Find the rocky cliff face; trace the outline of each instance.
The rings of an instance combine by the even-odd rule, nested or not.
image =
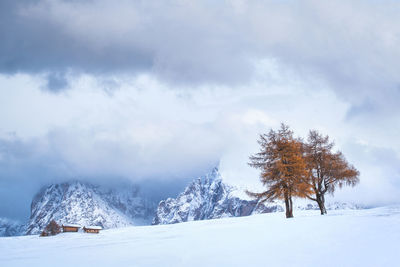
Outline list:
[[[233,193],[236,189],[232,186],[228,185],[223,182],[220,173],[216,167],[212,172],[205,176],[195,180],[176,198],[169,198],[160,202],[157,209],[153,224],[169,224],[197,220],[214,219],[216,218],[246,216],[259,213],[263,213],[279,211],[283,211],[282,206],[273,204],[265,205],[253,200],[245,200],[235,196]]]
[[[81,182],[69,182],[67,183],[55,184],[42,189],[34,198],[31,205],[31,214],[30,219],[26,227],[26,234],[37,234],[53,219],[60,224],[67,223],[86,225],[97,225],[106,228],[112,228],[138,224],[149,224],[154,213],[155,205],[138,197],[138,190],[134,186],[120,190],[107,189]]]

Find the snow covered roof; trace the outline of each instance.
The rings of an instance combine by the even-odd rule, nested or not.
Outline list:
[[[72,224],[64,224],[61,226],[68,227],[75,227],[80,228],[81,226],[80,225]]]
[[[102,230],[102,227],[98,226],[85,226],[86,230],[87,229]]]

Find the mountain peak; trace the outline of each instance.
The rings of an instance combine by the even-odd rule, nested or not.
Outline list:
[[[219,180],[217,179],[222,180],[221,173],[220,175],[219,168],[217,166],[215,167],[208,173],[204,176],[204,179],[207,180],[212,181],[217,180]]]
[[[72,181],[49,185],[41,190],[35,197],[31,206],[31,216],[27,226],[27,234],[37,234],[48,224],[50,220],[56,220],[59,224],[66,223],[71,223],[83,225],[97,225],[106,228],[111,228],[132,225],[149,223],[152,218],[154,212],[155,206],[152,202],[145,200],[137,196],[137,189],[128,187],[120,192],[116,190],[112,190],[81,181]]]
[[[245,216],[257,213],[261,213],[282,210],[281,206],[275,205],[267,206],[262,204],[255,200],[244,200],[231,195],[234,187],[224,183],[218,168],[214,168],[211,172],[195,180],[188,185],[182,193],[178,195],[176,199],[169,198],[160,202],[157,209],[156,215],[152,224],[168,224],[196,220],[214,219],[215,218],[239,216]]]

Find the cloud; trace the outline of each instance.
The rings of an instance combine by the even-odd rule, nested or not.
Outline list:
[[[347,156],[352,158],[352,162],[361,172],[361,181],[359,185],[354,188],[346,188],[336,193],[336,197],[345,201],[357,201],[366,205],[376,206],[377,205],[384,205],[390,203],[397,203],[400,190],[400,160],[398,152],[398,148],[384,147],[380,147],[372,145],[363,144],[362,142],[348,142],[345,146],[346,148]]]
[[[46,89],[49,89],[50,91],[57,92],[64,90],[66,87],[67,89],[68,83],[66,76],[65,78],[65,73],[56,73],[52,72],[54,73],[50,73],[47,78],[47,84]]]
[[[35,1],[3,1],[0,29],[6,42],[0,44],[0,70],[4,73],[27,72],[31,73],[47,71],[63,72],[69,69],[89,73],[129,73],[133,75],[144,72],[153,74],[166,82],[185,85],[205,84],[234,85],[247,83],[252,79],[255,69],[254,60],[274,58],[286,68],[291,68],[305,76],[319,76],[328,81],[339,96],[357,105],[365,98],[380,93],[393,96],[393,88],[398,86],[399,50],[398,52],[400,25],[397,14],[400,4],[395,1],[385,1],[384,6],[372,1],[337,1],[333,3],[322,3],[318,1],[292,2],[261,1],[251,2],[237,0],[216,3],[212,1],[118,1],[87,1],[39,0]],[[372,98],[372,105],[382,106],[381,100]]]
[[[1,194],[4,204],[13,199],[20,205],[20,216],[26,216],[26,206],[35,191],[44,184],[78,178],[103,183],[119,180],[128,180],[141,184],[151,192],[151,183],[167,189],[157,197],[177,191],[193,178],[203,174],[219,161],[227,182],[245,186],[258,186],[258,173],[247,165],[249,155],[258,151],[257,139],[259,134],[279,126],[279,122],[287,122],[300,136],[306,136],[308,129],[315,128],[330,135],[348,158],[362,172],[359,194],[342,194],[342,198],[368,203],[389,202],[394,200],[385,196],[383,188],[398,192],[396,160],[380,163],[379,155],[397,155],[400,148],[394,142],[398,136],[388,135],[386,130],[391,120],[381,121],[382,127],[369,130],[371,125],[347,119],[351,105],[336,96],[328,87],[323,90],[308,90],[319,81],[299,80],[293,74],[294,80],[288,80],[285,72],[276,71],[276,65],[265,63],[262,73],[269,72],[271,78],[267,80],[263,76],[241,88],[217,87],[205,86],[196,90],[174,90],[152,76],[142,75],[132,78],[83,75],[68,77],[69,86],[73,89],[61,94],[49,94],[40,89],[47,82],[45,77],[18,75],[0,77],[0,83],[11,90],[1,90],[0,113],[8,115],[1,118],[0,159],[0,179],[5,188],[21,188],[14,196],[7,193]],[[108,85],[109,79],[119,86],[111,95],[103,90],[98,90],[99,86]],[[0,207],[2,213],[13,217],[14,211]],[[17,196],[24,200],[15,200]],[[380,152],[365,152],[371,150]]]

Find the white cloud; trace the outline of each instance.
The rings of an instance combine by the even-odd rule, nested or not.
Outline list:
[[[0,117],[3,136],[9,136],[9,140],[2,139],[8,147],[8,153],[2,153],[0,163],[10,166],[12,157],[18,171],[8,168],[7,178],[12,184],[14,174],[19,183],[28,177],[24,172],[33,172],[39,184],[50,181],[80,177],[95,179],[107,177],[125,177],[136,181],[198,175],[220,160],[221,170],[227,181],[245,187],[258,187],[258,172],[247,165],[249,155],[258,151],[257,139],[259,134],[266,132],[272,127],[277,128],[280,122],[288,123],[303,138],[309,129],[315,128],[331,136],[348,158],[361,172],[361,183],[358,190],[338,193],[342,199],[361,200],[366,203],[394,201],[384,195],[384,191],[399,192],[396,160],[383,165],[368,149],[379,151],[386,149],[398,157],[399,147],[394,146],[394,139],[388,139],[384,127],[369,132],[370,125],[350,123],[346,118],[350,104],[337,97],[329,87],[322,87],[323,83],[312,77],[289,79],[285,73],[274,72],[279,66],[275,64],[261,64],[265,70],[258,73],[275,73],[267,80],[264,75],[256,76],[253,81],[244,87],[200,87],[195,90],[182,87],[174,88],[162,83],[151,75],[142,75],[132,78],[124,76],[102,77],[87,75],[69,77],[71,89],[60,94],[52,94],[40,89],[45,80],[34,76],[0,76],[0,82],[13,90],[2,90],[0,113],[9,115]],[[112,91],[98,90],[108,78],[114,80],[117,85]],[[36,168],[46,171],[42,178]],[[312,87],[316,84],[321,85],[318,91]],[[345,192],[359,192],[354,194]]]

